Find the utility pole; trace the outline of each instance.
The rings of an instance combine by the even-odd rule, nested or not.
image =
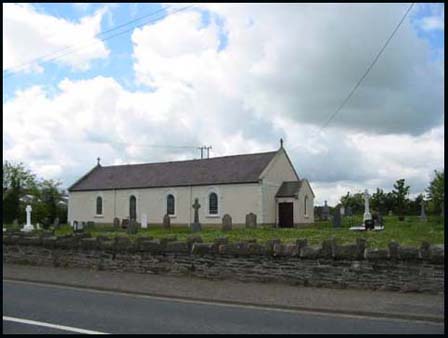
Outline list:
[[[204,147],[199,147],[196,149],[200,149],[201,153],[201,159],[203,159],[203,153]]]
[[[207,158],[209,158],[209,149],[213,148],[211,147],[213,146],[203,146],[199,147],[196,149],[200,149],[201,153],[201,159],[204,159],[204,150],[208,151],[207,152]]]
[[[209,157],[209,151],[212,147],[213,146],[209,146],[204,148],[207,150],[207,160]]]

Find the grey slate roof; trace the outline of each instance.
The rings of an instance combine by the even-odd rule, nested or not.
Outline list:
[[[96,166],[83,177],[72,185],[68,190],[73,191],[101,190],[163,187],[241,183],[253,183],[258,181],[259,176],[278,151],[271,152],[239,155],[212,158],[208,159],[155,163],[111,166]]]
[[[276,195],[276,197],[293,197],[297,195],[301,187],[302,183],[302,181],[292,181],[288,182],[283,182],[278,191]]]

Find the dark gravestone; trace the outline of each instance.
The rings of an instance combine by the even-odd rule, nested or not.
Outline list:
[[[325,199],[324,204],[324,206],[322,212],[322,219],[326,221],[327,219],[328,221],[329,213],[330,215],[328,204],[327,206],[327,202]]]
[[[350,206],[349,205],[346,209],[345,215],[349,217],[353,216],[352,207]]]
[[[120,225],[120,219],[116,217],[113,219],[113,224],[114,228],[118,228]]]
[[[341,208],[337,207],[334,209],[332,221],[333,225],[333,228],[340,228],[341,226],[341,216],[340,209]]]
[[[137,234],[138,230],[138,222],[137,224],[136,220],[130,220],[129,225],[127,228],[127,233],[130,234]]]
[[[377,212],[373,214],[372,219],[373,217],[374,227],[383,227],[384,223],[384,220],[382,215],[381,212]]]
[[[225,214],[222,219],[222,231],[227,231],[232,230],[232,219],[230,215],[226,214]]]
[[[48,217],[44,217],[46,218],[42,219],[42,226],[44,229],[48,229],[50,227],[51,223],[49,218]]]
[[[369,219],[371,220],[365,220],[364,225],[365,225],[365,229],[368,230],[373,230],[374,228],[374,223],[373,219]]]
[[[197,198],[196,197],[195,202],[192,206],[194,209],[194,221],[191,225],[191,228],[192,232],[197,232],[202,230],[201,224],[199,222],[199,216],[198,211],[201,206],[199,203]]]
[[[125,229],[129,226],[129,219],[122,219],[122,223],[121,226],[124,230]]]
[[[60,224],[60,221],[58,217],[57,216],[54,220],[53,225],[54,228],[58,228]]]
[[[18,226],[18,220],[16,219],[13,220],[13,225],[16,226]]]
[[[170,229],[170,218],[168,214],[165,214],[163,218],[163,228],[168,229]]]
[[[256,228],[257,226],[257,218],[256,214],[252,213],[250,213],[246,215],[246,222],[245,224],[246,228]]]

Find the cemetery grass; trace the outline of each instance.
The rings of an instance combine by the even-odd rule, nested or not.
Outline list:
[[[285,243],[294,243],[298,238],[307,239],[310,245],[320,245],[324,239],[335,237],[338,244],[350,244],[355,242],[357,237],[367,239],[367,246],[373,248],[386,248],[391,240],[395,240],[402,246],[420,246],[422,241],[426,241],[432,244],[444,244],[444,223],[442,218],[438,216],[428,216],[428,222],[421,222],[418,216],[407,216],[405,221],[399,221],[397,216],[385,216],[385,230],[380,232],[360,232],[347,230],[352,226],[361,224],[362,216],[354,216],[352,220],[348,218],[343,218],[341,228],[335,230],[329,221],[318,222],[301,228],[285,228],[259,227],[255,229],[235,229],[225,232],[217,228],[210,228],[206,227],[200,232],[194,234],[202,237],[204,242],[212,242],[217,238],[226,237],[232,242],[256,239],[258,243],[263,244],[268,240],[279,239]],[[176,236],[177,240],[184,240],[193,233],[186,227],[179,227],[173,226],[169,229],[165,229],[161,226],[153,226],[149,225],[149,229],[140,229],[136,235],[128,235],[125,229],[117,229],[110,226],[98,226],[85,230],[94,237],[103,236],[112,238],[118,236],[127,236],[133,240],[139,237],[145,237],[162,238]],[[72,234],[74,230],[68,225],[64,225],[53,231],[56,236],[62,236]],[[2,227],[7,228],[14,228],[19,230],[20,226],[8,224]]]
[[[267,240],[278,239],[285,243],[294,243],[298,238],[307,239],[310,245],[319,245],[324,240],[334,236],[338,244],[350,244],[355,242],[357,237],[367,239],[367,246],[373,248],[386,248],[391,240],[395,240],[402,246],[420,246],[422,241],[426,241],[432,244],[444,244],[444,223],[442,218],[438,216],[428,216],[428,222],[421,222],[418,216],[407,216],[405,221],[399,221],[397,216],[385,216],[385,230],[380,232],[357,232],[348,230],[349,226],[358,225],[362,222],[362,216],[354,216],[352,220],[344,218],[340,229],[334,229],[329,221],[315,223],[302,228],[283,228],[261,227],[254,229],[235,229],[225,232],[219,229],[205,228],[195,235],[201,236],[204,242],[211,242],[220,237],[227,237],[231,243],[255,238],[259,244],[264,244]],[[125,229],[117,229],[110,226],[98,226],[87,230],[93,237],[102,236],[112,237],[119,236],[127,236],[134,240],[138,237],[166,238],[175,235],[178,240],[184,240],[193,233],[188,228],[172,226],[170,230],[159,226],[153,226],[149,225],[149,229],[140,229],[136,235],[128,235]],[[71,234],[73,229],[68,225],[64,225],[55,230],[55,235],[60,236]]]

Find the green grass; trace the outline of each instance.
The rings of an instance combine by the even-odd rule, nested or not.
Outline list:
[[[351,223],[349,218],[344,218],[341,229],[333,229],[330,222],[318,222],[305,228],[280,229],[276,228],[261,227],[256,229],[236,229],[226,232],[211,228],[204,228],[199,234],[205,242],[210,242],[219,237],[228,237],[231,242],[254,239],[261,244],[270,239],[279,239],[283,242],[294,242],[299,238],[306,238],[309,244],[314,245],[320,244],[324,240],[334,236],[339,244],[355,243],[356,238],[366,238],[369,247],[385,248],[392,239],[404,246],[420,246],[422,240],[434,244],[444,244],[444,225],[440,217],[430,217],[427,223],[420,222],[418,216],[407,216],[405,221],[399,222],[396,216],[385,216],[385,230],[381,232],[355,232],[347,230],[351,225],[360,225],[362,217],[356,215]],[[122,236],[128,236],[132,239],[139,237],[151,236],[155,238],[161,238],[176,234],[177,240],[183,240],[193,233],[186,227],[173,227],[167,230],[159,226],[151,226],[147,229],[140,229],[137,235],[128,235],[124,229],[116,229],[111,226],[102,226],[86,230],[93,236],[105,236],[109,237]],[[55,230],[55,235],[60,236],[72,233],[72,229],[68,224]]]

